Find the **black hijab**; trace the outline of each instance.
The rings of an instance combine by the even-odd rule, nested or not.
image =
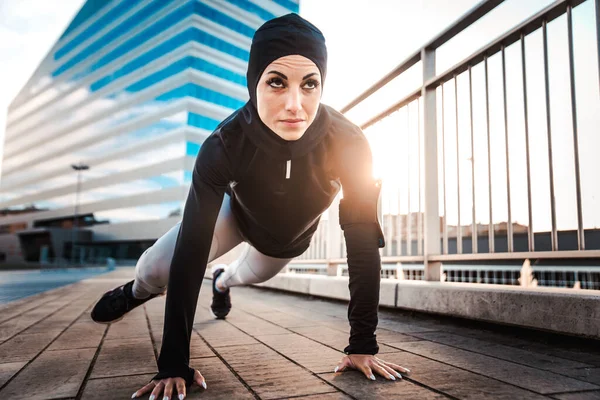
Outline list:
[[[282,138],[275,133],[262,122],[258,114],[256,102],[256,89],[259,80],[266,67],[272,62],[282,57],[290,55],[301,55],[313,61],[321,73],[321,85],[323,85],[326,74],[327,52],[324,37],[320,30],[297,14],[292,13],[267,21],[255,33],[252,42],[247,74],[247,81],[250,100],[246,104],[240,111],[240,123],[245,133],[255,145],[272,157],[283,161],[302,156],[307,153],[319,143],[329,127],[329,117],[326,109],[321,103],[313,121],[302,137],[294,141],[289,141]]]

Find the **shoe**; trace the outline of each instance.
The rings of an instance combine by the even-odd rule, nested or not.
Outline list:
[[[157,296],[162,295],[164,293],[154,294],[144,299],[138,299],[133,297],[132,292],[133,280],[125,284],[105,293],[95,305],[91,313],[91,318],[98,323],[109,323],[116,322],[122,319],[126,313]]]
[[[217,268],[213,270],[213,276],[212,287],[213,297],[211,305],[211,310],[213,315],[218,319],[224,319],[229,313],[231,309],[230,289],[228,288],[225,292],[221,292],[217,290],[216,285],[217,278],[224,272],[224,268]]]

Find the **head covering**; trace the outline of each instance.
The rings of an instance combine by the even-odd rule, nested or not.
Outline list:
[[[301,55],[313,61],[321,73],[321,84],[323,84],[326,75],[327,53],[324,36],[320,30],[312,24],[295,13],[291,13],[268,21],[255,32],[251,46],[247,74],[248,89],[251,102],[256,106],[256,88],[259,80],[266,67],[272,62],[282,57],[290,55]]]
[[[263,123],[258,114],[256,99],[256,89],[259,80],[266,67],[272,62],[287,55],[301,55],[313,61],[320,71],[321,75],[321,88],[325,78],[326,72],[327,52],[323,35],[319,29],[298,15],[292,13],[268,21],[261,26],[254,35],[251,47],[247,75],[247,81],[250,99],[236,114],[236,118],[245,134],[254,144],[268,156],[280,160],[288,160],[305,155],[321,142],[330,127],[330,118],[328,109],[321,103],[313,121],[301,138],[291,141],[282,138]]]

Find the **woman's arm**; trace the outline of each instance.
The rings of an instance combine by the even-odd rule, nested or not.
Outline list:
[[[349,277],[350,301],[348,311],[348,316],[351,329],[349,344],[343,351],[347,354],[377,354],[379,349],[375,334],[378,321],[378,313],[381,262],[378,248],[385,246],[384,238],[377,217],[377,207],[380,190],[380,184],[372,177],[372,156],[369,144],[363,133],[358,129],[342,146],[339,159],[340,175],[344,197],[340,203],[340,222],[346,241]]]
[[[216,222],[226,187],[229,182],[231,171],[230,164],[221,135],[215,132],[205,140],[196,159],[192,176],[192,180],[170,268],[166,302],[163,338],[158,364],[159,372],[153,379],[161,379],[169,377],[183,377],[189,385],[194,381],[194,369],[189,367],[190,340],[200,287],[204,276]]]

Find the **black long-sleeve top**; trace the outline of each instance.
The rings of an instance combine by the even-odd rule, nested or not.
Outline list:
[[[321,214],[326,211],[341,188],[344,196],[340,204],[340,220],[346,241],[349,270],[350,301],[348,315],[351,331],[348,346],[343,350],[348,354],[377,354],[378,347],[375,335],[380,283],[380,258],[378,248],[384,246],[384,238],[377,217],[377,199],[380,191],[372,176],[372,157],[369,145],[362,131],[332,108],[321,104],[315,120],[301,138],[295,141],[286,141],[264,126],[250,103],[222,122],[204,142],[196,159],[190,188],[170,268],[165,313],[163,340],[158,362],[159,372],[154,378],[183,377],[188,385],[193,382],[194,369],[189,367],[190,340],[199,291],[204,276],[216,221],[225,192],[231,196],[231,208],[244,238],[259,251],[272,257],[291,258],[300,255],[308,248],[312,236],[317,229]]]

